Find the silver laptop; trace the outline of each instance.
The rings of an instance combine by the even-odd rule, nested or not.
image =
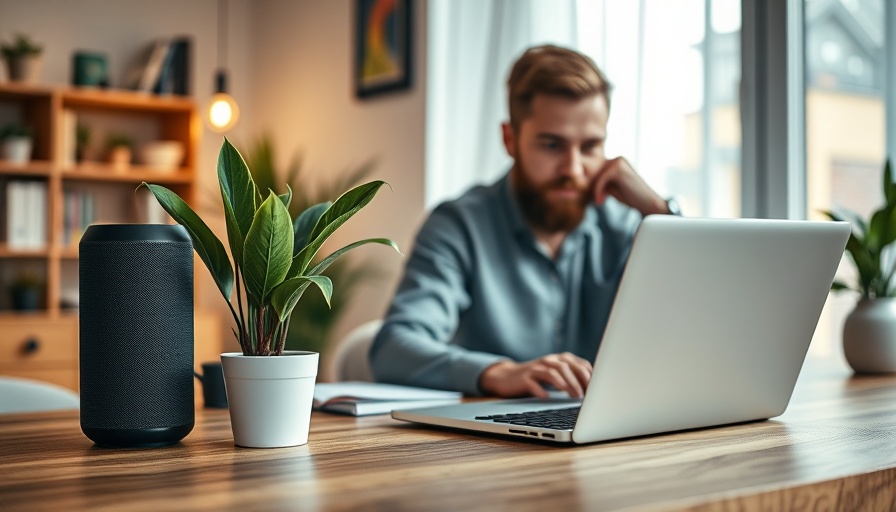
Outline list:
[[[469,403],[430,408],[392,411],[393,419],[565,443],[586,443],[765,419],[783,414],[789,401],[850,232],[849,223],[744,219],[699,219],[649,215],[639,227],[594,364],[593,375],[583,399],[522,399]]]

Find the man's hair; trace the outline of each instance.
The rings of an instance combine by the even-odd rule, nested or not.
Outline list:
[[[609,108],[611,87],[605,76],[590,58],[576,51],[552,45],[544,45],[528,49],[514,64],[507,82],[509,103],[510,122],[514,129],[518,129],[522,121],[530,115],[532,101],[537,94],[556,95],[578,100],[596,95],[603,95]]]

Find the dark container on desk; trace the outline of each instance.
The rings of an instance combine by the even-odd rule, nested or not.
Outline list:
[[[176,225],[121,224],[90,226],[83,235],[79,247],[81,428],[86,436],[101,446],[128,447],[155,447],[177,443],[191,431],[194,425],[193,352],[193,248],[189,236],[183,227]]]

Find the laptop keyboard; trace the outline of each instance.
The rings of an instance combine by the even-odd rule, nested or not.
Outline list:
[[[579,406],[570,408],[533,411],[521,413],[504,414],[484,416],[477,416],[473,419],[479,420],[492,421],[496,423],[504,423],[512,425],[528,426],[561,430],[572,430],[575,425],[580,408]]]

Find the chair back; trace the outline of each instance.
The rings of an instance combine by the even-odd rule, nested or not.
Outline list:
[[[80,401],[78,395],[72,391],[57,385],[35,380],[4,376],[0,376],[0,414],[5,413],[35,412],[56,410],[79,409]]]
[[[360,381],[373,382],[374,378],[369,363],[368,354],[373,341],[382,324],[382,320],[374,320],[363,324],[350,331],[334,348],[333,363],[334,372],[333,376],[335,381]]]

